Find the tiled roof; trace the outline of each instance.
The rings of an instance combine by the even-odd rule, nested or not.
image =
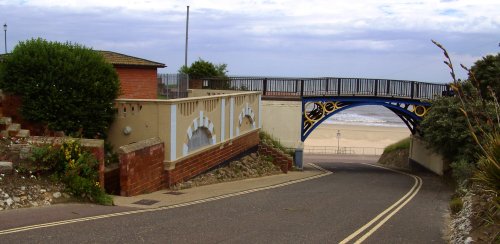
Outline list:
[[[98,50],[98,52],[102,54],[107,61],[114,65],[136,66],[141,66],[158,67],[162,68],[167,66],[165,64],[148,60],[131,56],[125,55],[123,54],[110,51],[106,51]]]

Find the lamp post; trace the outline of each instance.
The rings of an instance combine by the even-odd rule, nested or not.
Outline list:
[[[341,134],[339,129],[336,135],[338,142],[338,147],[337,154],[341,153],[340,152],[340,142]]]
[[[4,32],[4,36],[5,50],[5,54],[7,54],[7,39],[6,37],[7,33],[6,35],[7,31],[7,25],[6,22],[3,26]]]

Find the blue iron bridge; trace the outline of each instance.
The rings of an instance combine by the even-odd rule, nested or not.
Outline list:
[[[430,101],[440,96],[454,96],[449,84],[443,84],[401,80],[356,78],[337,78],[333,77],[311,78],[284,78],[254,77],[228,77],[222,78],[203,79],[203,89],[223,89],[253,91],[262,91],[262,100],[296,100],[302,102],[302,123],[301,140],[304,141],[315,128],[328,118],[340,112],[354,107],[368,105],[377,105],[385,107],[395,113],[407,126],[412,134],[421,133],[419,129],[419,123],[427,113],[431,107]]]

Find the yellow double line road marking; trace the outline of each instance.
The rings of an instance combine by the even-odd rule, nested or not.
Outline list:
[[[402,174],[412,177],[415,181],[413,186],[405,195],[392,205],[367,223],[363,226],[340,242],[341,244],[345,244],[354,239],[362,233],[369,228],[372,227],[367,232],[352,243],[360,243],[367,239],[371,235],[376,231],[393,216],[404,207],[407,203],[411,201],[419,191],[422,185],[422,180],[420,177],[410,174],[396,170],[375,165],[362,163],[363,164],[388,170]],[[370,227],[376,223],[378,223],[374,226]]]
[[[318,170],[322,171],[322,174],[310,176],[305,178],[290,181],[282,183],[264,187],[256,188],[248,190],[216,196],[204,199],[198,200],[172,205],[151,209],[145,209],[122,212],[102,215],[73,219],[53,222],[35,225],[26,226],[3,230],[0,230],[0,235],[26,231],[57,226],[88,221],[101,219],[115,217],[148,212],[152,212],[188,206],[203,203],[209,202],[217,200],[251,193],[266,190],[285,186],[318,178],[326,176],[333,173],[313,164],[309,164]]]

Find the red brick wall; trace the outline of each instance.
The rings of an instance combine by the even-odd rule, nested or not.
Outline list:
[[[273,163],[281,168],[281,170],[285,173],[287,173],[289,169],[290,170],[291,170],[293,163],[293,158],[290,156],[278,150],[273,147],[266,144],[260,143],[258,149],[259,153],[265,155],[270,156],[274,159]]]
[[[159,190],[163,187],[164,171],[164,143],[158,138],[153,138],[120,147],[119,151],[120,171],[120,196],[133,196]]]
[[[118,74],[121,85],[122,94],[119,98],[147,99],[157,99],[158,96],[157,93],[158,86],[157,81],[157,71],[156,67],[147,67],[143,68],[135,67],[115,67]]]
[[[249,150],[259,144],[259,136],[258,131],[254,131],[238,138],[232,141],[232,143],[226,142],[222,147],[218,145],[209,150],[207,150],[189,157],[176,163],[174,169],[166,171],[165,181],[168,187],[180,182],[188,180],[208,170]]]
[[[23,119],[20,112],[20,109],[22,105],[22,100],[20,96],[12,95],[5,95],[4,99],[2,102],[2,112],[3,116],[12,118],[13,123],[17,123],[21,124],[21,128],[24,129],[30,130],[30,135],[44,135],[49,136],[54,134],[53,132],[49,131],[46,127],[41,124],[28,121]]]
[[[190,79],[189,84],[189,89],[202,89],[203,87],[203,81],[199,79]]]
[[[105,172],[105,189],[106,193],[115,195],[119,195],[120,193],[120,170],[119,165],[116,165],[116,167],[106,167]]]

